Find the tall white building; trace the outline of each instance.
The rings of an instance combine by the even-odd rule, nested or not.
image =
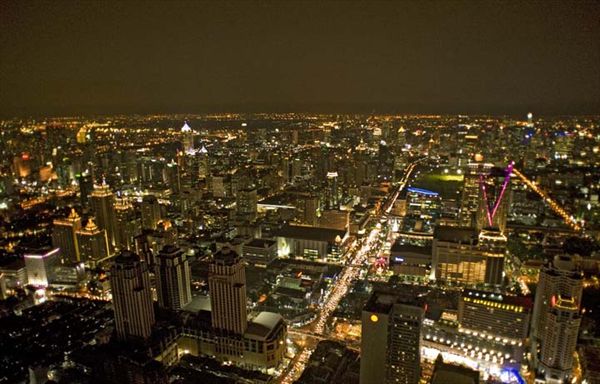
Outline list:
[[[181,129],[181,130],[182,135],[183,149],[186,154],[189,154],[193,152],[194,148],[193,136],[193,132],[191,128],[186,121]]]
[[[583,287],[583,275],[575,257],[564,255],[557,255],[552,262],[542,268],[536,293],[531,329],[532,353],[537,371],[550,383],[561,383],[569,379],[572,373],[574,353],[581,319],[580,312]]]

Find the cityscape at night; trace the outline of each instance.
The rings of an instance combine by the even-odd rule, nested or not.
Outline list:
[[[249,1],[213,2],[0,2],[0,383],[61,384],[525,384],[600,384],[600,2],[473,2]]]

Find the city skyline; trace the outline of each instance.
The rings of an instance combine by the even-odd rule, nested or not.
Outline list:
[[[600,1],[330,0],[116,1],[5,1],[0,1],[0,347],[0,384],[589,384],[600,383],[600,140]]]

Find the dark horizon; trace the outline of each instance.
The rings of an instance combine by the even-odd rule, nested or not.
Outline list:
[[[0,5],[0,117],[170,113],[269,112],[512,115],[592,115],[600,113],[600,1],[567,2],[388,2],[147,2],[27,2],[7,1]]]

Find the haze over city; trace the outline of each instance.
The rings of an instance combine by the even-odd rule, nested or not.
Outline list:
[[[0,5],[0,83],[0,114],[5,116],[50,114],[61,115],[126,113],[265,112],[352,112],[525,114],[532,109],[541,114],[588,114],[597,112],[600,105],[600,7],[596,1],[516,1],[500,3],[464,1],[394,2],[241,1],[237,2],[24,2],[6,1]]]

